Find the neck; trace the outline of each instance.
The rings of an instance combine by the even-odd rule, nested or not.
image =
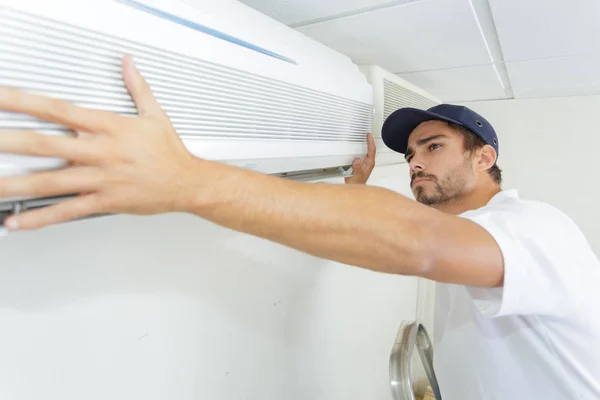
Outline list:
[[[470,210],[474,210],[487,205],[491,198],[501,191],[500,187],[494,182],[486,182],[485,184],[479,185],[473,190],[465,194],[446,203],[435,205],[434,207],[439,210],[454,215],[458,215]]]

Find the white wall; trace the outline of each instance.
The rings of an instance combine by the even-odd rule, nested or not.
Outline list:
[[[499,166],[504,169],[505,188],[513,187],[518,189],[522,197],[546,201],[556,206],[573,218],[587,236],[597,254],[600,254],[600,209],[598,205],[600,190],[598,183],[600,136],[598,117],[600,110],[600,96],[495,101],[464,103],[490,121],[498,133],[500,145]]]
[[[374,273],[320,260],[260,239],[229,231],[189,215],[165,215],[153,217],[116,216],[62,225],[35,232],[13,234],[0,241],[0,398],[8,400],[96,400],[299,399],[389,399],[388,358],[400,321],[414,317],[417,294],[416,279]],[[407,166],[376,168],[372,183],[408,193]]]

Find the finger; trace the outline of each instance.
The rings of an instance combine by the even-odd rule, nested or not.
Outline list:
[[[0,178],[0,198],[23,197],[45,197],[67,195],[78,193],[95,191],[99,185],[99,175],[97,170],[92,167],[79,166],[77,167],[70,167],[62,170],[36,173],[30,175],[13,177]]]
[[[7,88],[0,88],[0,109],[7,111],[22,113],[34,116],[47,121],[64,125],[73,129],[89,132],[104,132],[119,116],[108,112],[83,108],[66,101],[23,92],[19,90]]]
[[[123,74],[126,85],[137,107],[139,114],[143,116],[158,115],[164,115],[163,111],[153,94],[150,87],[135,65],[133,60],[129,55],[123,58]]]
[[[353,160],[352,167],[355,169],[359,168],[361,166],[362,162],[363,161],[359,158],[356,158]]]
[[[376,152],[376,147],[374,139],[372,134],[370,132],[367,137],[368,147],[367,158],[370,160],[374,160]]]
[[[97,199],[97,195],[93,194],[89,194],[65,200],[55,205],[24,212],[24,213],[9,217],[4,222],[5,227],[12,231],[38,229],[51,225],[70,221],[96,214],[101,214],[100,203]]]
[[[35,156],[60,158],[79,163],[96,163],[102,161],[105,157],[102,153],[97,143],[92,143],[88,140],[79,140],[73,137],[41,134],[33,131],[2,131],[0,134],[0,153],[5,153]]]

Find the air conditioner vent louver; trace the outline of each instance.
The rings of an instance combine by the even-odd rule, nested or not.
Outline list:
[[[123,54],[131,54],[180,135],[186,137],[226,140],[234,139],[355,142],[362,143],[372,124],[372,109],[370,105],[197,59],[145,45],[5,8],[0,8],[0,86],[17,87],[33,92],[68,100],[83,106],[130,115],[136,114],[136,109],[122,82],[120,60]],[[0,116],[0,129],[33,129],[51,132],[67,132],[64,128],[26,116],[2,112]]]
[[[387,147],[381,138],[383,126],[390,115],[397,110],[403,108],[408,107],[422,109],[427,109],[440,103],[438,99],[417,86],[386,70],[376,65],[364,65],[359,68],[367,78],[374,90],[374,109],[373,130],[378,148],[376,161],[377,165],[384,165],[402,163],[406,162],[404,157]]]
[[[384,122],[388,118],[390,114],[399,109],[404,107],[408,107],[424,109],[430,108],[438,104],[430,99],[412,91],[389,80],[384,79],[384,103],[383,118]]]

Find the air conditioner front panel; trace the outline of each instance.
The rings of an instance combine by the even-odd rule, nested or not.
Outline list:
[[[20,1],[0,0],[0,86],[13,87],[70,101],[82,106],[132,116],[138,113],[123,83],[121,72],[121,57],[126,54],[131,54],[187,147],[198,156],[231,163],[269,173],[287,172],[296,168],[314,169],[351,164],[352,159],[366,153],[366,133],[370,131],[372,122],[372,88],[348,59],[257,13],[236,2],[207,2],[200,10],[181,3],[161,1],[97,0]],[[0,111],[0,132],[10,130],[36,130],[42,133],[65,135],[72,133],[64,127],[24,115]],[[63,161],[0,154],[0,175],[12,175],[63,167]],[[255,30],[240,29],[242,19]]]

